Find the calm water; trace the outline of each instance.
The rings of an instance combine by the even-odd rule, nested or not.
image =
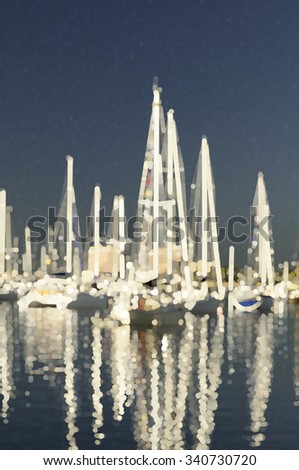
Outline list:
[[[277,449],[299,449],[299,308],[292,306],[284,314],[240,314],[230,318],[222,316],[189,317],[186,326],[179,329],[159,331],[151,330],[138,330],[128,327],[106,328],[94,314],[50,309],[34,309],[22,314],[12,306],[2,303],[0,311],[0,449],[137,449],[161,448],[166,449],[246,449],[250,448]]]

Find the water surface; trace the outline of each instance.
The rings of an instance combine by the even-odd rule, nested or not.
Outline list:
[[[3,302],[0,306],[0,449],[251,449],[299,449],[299,307],[289,306],[288,311],[278,314],[244,314],[195,317],[189,313],[185,327],[161,330],[157,329],[138,330],[130,326],[104,327],[96,312],[81,312],[51,309],[31,309],[21,314],[15,306]]]

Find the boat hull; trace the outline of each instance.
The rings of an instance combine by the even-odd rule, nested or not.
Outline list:
[[[261,304],[258,309],[261,311],[271,311],[271,310],[273,307],[274,300],[273,297],[269,296],[262,296],[261,303]]]
[[[76,299],[70,302],[67,306],[67,308],[72,309],[80,310],[89,309],[94,309],[99,310],[103,312],[108,309],[109,301],[109,297],[106,295],[100,296],[96,296],[96,297],[86,293],[79,293]]]
[[[6,293],[0,293],[0,301],[13,302],[15,302],[18,298],[18,296],[16,292],[10,292]]]
[[[59,309],[63,309],[67,308],[67,306],[73,299],[69,297],[60,294],[42,295],[37,292],[30,292],[25,296],[18,301],[18,306],[21,311],[25,310],[28,308],[42,308],[51,307]]]
[[[58,309],[57,304],[53,303],[46,303],[33,300],[32,303],[31,301],[27,307],[28,308],[54,308]]]
[[[213,314],[214,313],[219,312],[219,309],[221,309],[223,313],[223,301],[221,301],[212,297],[209,297],[208,299],[196,302],[195,306],[190,310],[192,314],[197,315]]]
[[[252,298],[239,300],[235,297],[234,296],[232,300],[233,304],[233,307],[237,310],[241,312],[250,313],[257,311],[261,305],[262,301],[255,299],[257,298]]]
[[[147,311],[139,309],[134,310],[130,311],[130,321],[131,325],[142,326],[157,326],[161,327],[166,326],[180,326],[184,325],[185,321],[185,314],[186,312],[182,309],[176,309],[178,310],[173,309],[163,308],[151,311]]]

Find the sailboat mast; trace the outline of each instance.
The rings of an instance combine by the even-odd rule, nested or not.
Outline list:
[[[43,275],[45,275],[47,274],[47,270],[46,257],[47,259],[46,247],[44,244],[42,247],[41,245],[40,260],[40,269]]]
[[[207,184],[208,192],[209,206],[211,221],[211,231],[213,251],[214,257],[216,277],[218,293],[220,294],[223,290],[221,267],[218,239],[215,205],[212,176],[210,159],[208,142],[205,137],[202,144],[205,150],[204,153],[206,153],[206,161],[207,169],[206,167],[207,177]],[[205,233],[207,234],[207,230]]]
[[[6,192],[3,188],[0,191],[0,275],[3,275],[5,271],[5,244],[6,222]]]
[[[96,278],[99,274],[99,254],[100,236],[99,231],[100,233],[100,207],[101,193],[100,188],[97,184],[94,189],[94,218],[93,216],[94,222],[94,275]]]
[[[154,231],[153,238],[153,267],[154,277],[158,278],[159,270],[159,226],[158,222],[159,214],[159,186],[160,176],[159,172],[160,162],[160,93],[158,87],[153,90],[154,97],[153,100],[154,134],[154,160],[153,164],[154,168],[153,207],[153,227]]]
[[[253,281],[253,271],[252,266],[247,266],[247,272],[246,281],[248,286],[251,287],[252,287]]]
[[[12,246],[11,225],[11,214],[13,210],[12,206],[7,206],[6,209],[6,250],[7,256],[6,267],[6,271],[10,276],[12,269]]]
[[[266,274],[265,251],[265,241],[259,230],[258,233],[258,248],[259,270],[259,276],[261,280],[262,285],[266,285]],[[265,207],[264,186],[263,173],[259,171],[258,178],[258,186],[257,190],[258,194],[258,220],[259,228],[265,216]]]
[[[181,242],[182,252],[182,257],[184,264],[184,274],[187,290],[191,292],[192,286],[191,275],[188,263],[189,259],[187,239],[187,235],[186,216],[184,208],[184,202],[182,185],[180,167],[178,151],[176,123],[173,117],[174,111],[170,110],[167,115],[168,117],[171,133],[169,137],[172,143],[173,153],[173,160],[175,176],[176,190],[177,201],[179,220],[180,229],[182,236]]]
[[[119,236],[119,198],[116,194],[116,196],[114,196],[113,205],[113,247],[112,245],[113,251],[113,255],[112,276],[115,278],[119,277],[118,276],[119,252],[119,246],[118,242]]]
[[[270,213],[269,210],[269,206],[267,203],[266,210],[266,215],[267,219],[266,221],[265,228],[266,236],[267,238],[265,242],[266,248],[266,271],[270,290],[274,289],[274,271],[272,262],[271,249],[270,239],[269,220]]]
[[[229,264],[228,283],[228,289],[230,292],[233,291],[234,287],[234,260],[235,250],[234,246],[230,246],[229,251]]]
[[[207,142],[206,138],[202,138],[202,159],[201,157],[202,173],[202,216],[201,224],[202,228],[202,235],[201,239],[202,247],[201,273],[203,278],[207,278],[207,256],[208,252],[207,237],[207,212],[208,208],[207,189],[207,159],[208,155]]]
[[[72,252],[73,230],[73,159],[69,154],[66,158],[67,164],[67,235],[66,258],[66,272],[71,274],[72,270]]]
[[[173,246],[172,235],[173,235],[171,227],[169,227],[170,222],[171,223],[173,215],[173,203],[172,205],[173,194],[173,141],[170,137],[170,129],[168,125],[167,155],[167,195],[169,203],[167,206],[167,267],[167,274],[170,275],[172,274],[173,264]],[[170,121],[170,115],[171,111],[169,111],[167,116]]]
[[[289,276],[289,265],[288,261],[285,261],[283,265],[283,281],[287,287],[288,284]]]
[[[13,256],[12,265],[13,269],[17,274],[19,271],[19,262],[18,264],[19,256],[19,239],[18,237],[14,237],[13,240]]]
[[[31,237],[30,228],[27,226],[26,225],[25,232],[25,244],[26,252],[25,250],[26,268],[26,272],[30,275],[32,275],[32,258],[31,241]]]
[[[119,205],[119,237],[120,259],[120,279],[125,279],[125,252],[124,254],[125,246],[125,213],[124,200],[124,196],[120,195],[118,199]]]

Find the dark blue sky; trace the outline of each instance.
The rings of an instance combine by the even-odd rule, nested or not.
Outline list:
[[[14,224],[20,230],[31,214],[46,214],[47,205],[58,205],[65,173],[65,156],[69,153],[75,157],[75,184],[79,209],[83,216],[89,212],[94,183],[101,183],[104,201],[110,210],[113,194],[125,194],[128,214],[133,214],[135,210],[152,99],[151,90],[153,75],[159,75],[165,111],[174,107],[189,186],[199,151],[201,135],[206,134],[209,140],[217,193],[217,209],[222,221],[235,214],[248,216],[259,169],[264,172],[272,211],[277,262],[290,256],[299,230],[298,202],[299,198],[299,96],[298,87],[299,65],[299,5],[297,1],[275,0],[190,0],[181,1],[109,0],[49,0],[1,0],[0,5],[0,186],[7,188],[8,202],[14,206]],[[246,248],[245,244],[238,248],[238,257],[242,259]]]

